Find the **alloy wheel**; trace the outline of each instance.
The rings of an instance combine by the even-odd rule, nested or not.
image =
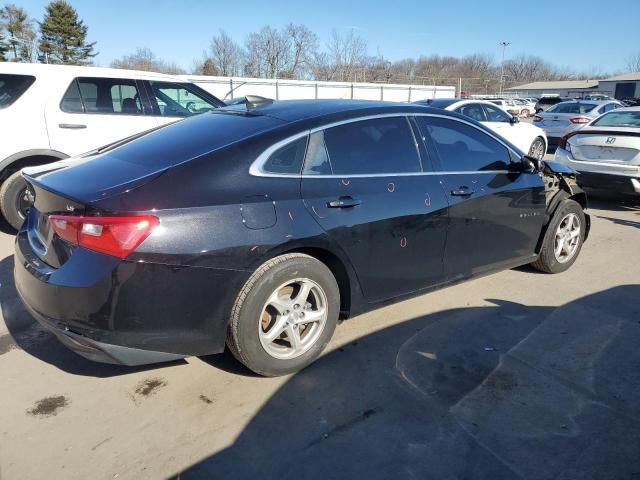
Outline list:
[[[533,143],[530,148],[529,155],[541,161],[544,156],[545,152],[544,146],[544,142],[541,138],[537,138]]]
[[[581,238],[581,226],[579,217],[574,213],[569,213],[562,219],[557,228],[554,240],[554,251],[555,259],[560,263],[566,263],[574,257],[578,249]]]
[[[274,290],[267,300],[262,310],[258,325],[260,342],[267,353],[277,359],[290,359],[298,357],[311,349],[321,335],[327,321],[328,307],[327,297],[323,289],[315,282],[307,278],[298,278],[287,282]]]

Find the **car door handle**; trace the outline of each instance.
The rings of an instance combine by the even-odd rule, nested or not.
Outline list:
[[[85,124],[75,124],[61,123],[60,125],[59,123],[59,128],[68,129],[83,129],[87,128],[87,125]]]
[[[340,197],[336,200],[328,202],[326,207],[333,208],[346,208],[358,206],[362,203],[361,200],[356,199],[346,196],[348,197]]]
[[[454,196],[469,196],[473,195],[476,191],[471,190],[467,187],[460,187],[459,189],[453,190],[451,191],[451,195]]]

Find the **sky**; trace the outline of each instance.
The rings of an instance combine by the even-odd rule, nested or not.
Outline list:
[[[343,32],[353,29],[368,41],[370,55],[381,53],[388,61],[434,54],[460,56],[475,53],[491,54],[498,62],[503,54],[499,42],[510,42],[505,58],[525,53],[542,57],[555,65],[577,71],[616,73],[624,70],[627,57],[640,50],[640,0],[612,0],[608,3],[601,0],[483,0],[434,1],[430,0],[373,0],[354,2],[343,0],[243,0],[239,1],[199,0],[69,0],[89,28],[88,41],[96,41],[99,54],[94,60],[99,66],[108,66],[112,60],[134,52],[137,47],[148,47],[160,58],[189,70],[208,46],[213,35],[222,28],[241,44],[248,34],[266,25],[281,27],[291,22],[306,25],[318,35],[322,46],[326,43],[333,28]],[[25,8],[33,18],[41,21],[47,0],[9,0]]]

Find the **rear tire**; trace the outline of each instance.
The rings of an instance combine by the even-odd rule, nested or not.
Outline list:
[[[520,115],[521,117],[528,118],[529,116],[529,110],[525,108],[521,110]]]
[[[538,259],[530,265],[541,271],[554,274],[565,271],[571,267],[576,260],[581,250],[585,235],[585,216],[581,205],[572,200],[567,199],[560,204],[550,222],[544,237],[542,247]]]
[[[19,230],[25,219],[26,212],[24,209],[27,203],[24,198],[26,194],[28,187],[27,183],[21,175],[20,170],[9,176],[2,184],[0,188],[0,210],[5,219],[14,230]]]
[[[536,137],[532,143],[529,150],[528,155],[538,159],[538,160],[542,160],[546,152],[546,145],[544,139],[541,137]]]
[[[321,353],[331,338],[337,324],[340,307],[340,297],[338,285],[332,273],[326,265],[309,255],[294,253],[283,255],[270,260],[257,269],[242,288],[233,307],[227,334],[227,345],[235,357],[252,371],[264,376],[279,376],[299,371],[314,361]]]

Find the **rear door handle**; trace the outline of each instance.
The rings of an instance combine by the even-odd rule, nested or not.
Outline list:
[[[326,204],[330,208],[346,208],[358,206],[362,203],[361,200],[355,199],[351,197],[341,197],[337,200],[331,201]]]
[[[59,123],[59,128],[68,129],[83,129],[87,128],[87,125],[85,124],[77,124],[61,123],[60,125]]]
[[[473,195],[476,191],[471,190],[467,187],[460,187],[459,189],[453,190],[451,191],[451,195],[454,196],[469,196]]]

